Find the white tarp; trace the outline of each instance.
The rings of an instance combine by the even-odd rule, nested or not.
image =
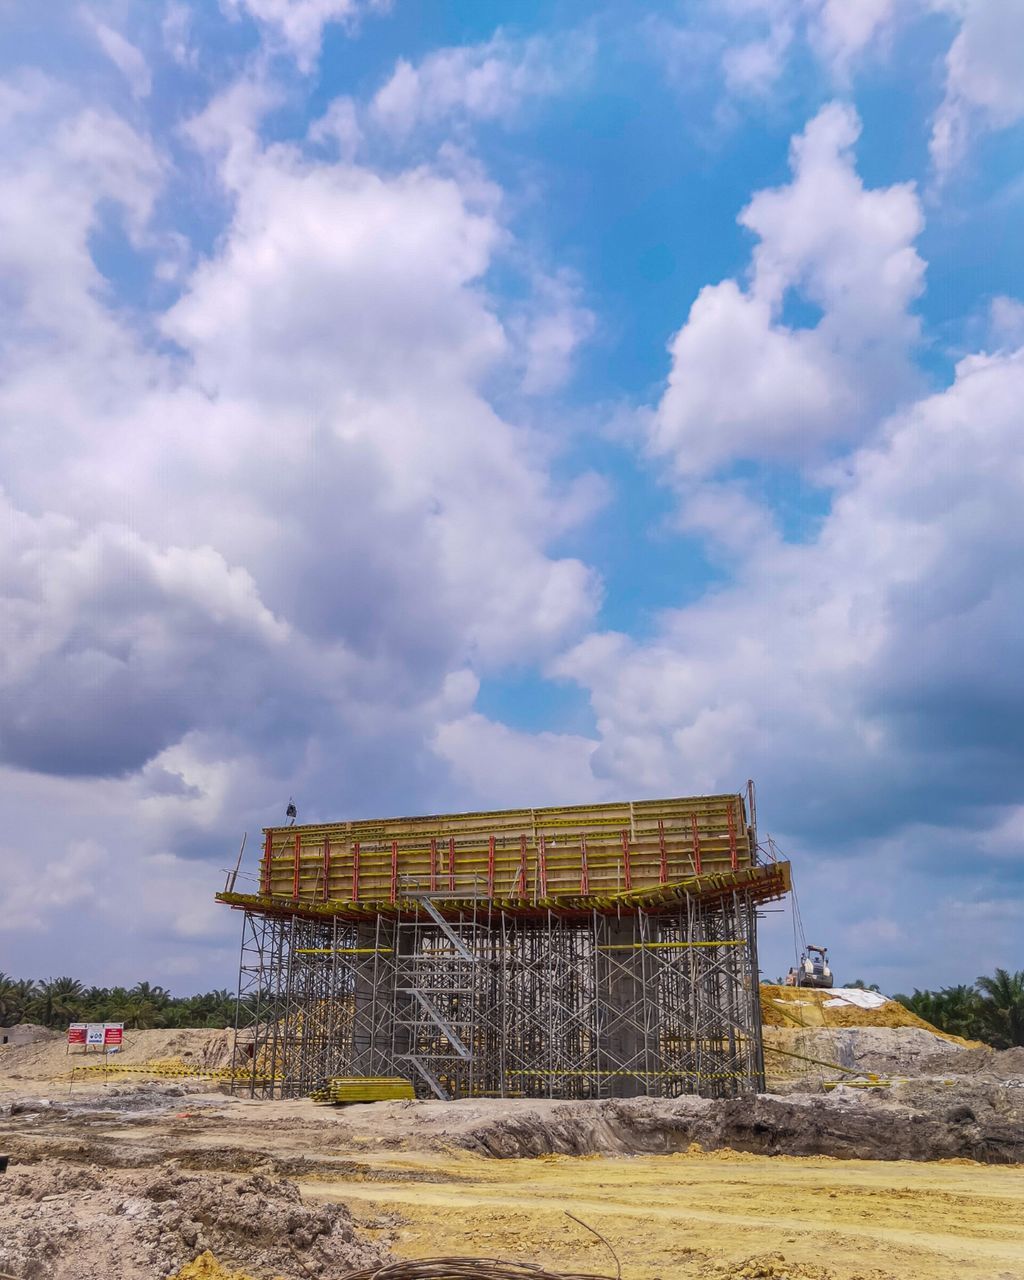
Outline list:
[[[823,1001],[823,1007],[832,1008],[848,1004],[857,1006],[864,1009],[876,1009],[887,1003],[887,997],[877,992],[856,988],[838,988],[832,990],[832,998]]]

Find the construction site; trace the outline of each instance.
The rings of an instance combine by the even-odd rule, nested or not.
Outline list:
[[[732,1096],[764,1088],[756,935],[756,908],[788,892],[789,864],[760,858],[742,795],[729,795],[580,807],[518,810],[273,829],[266,831],[258,893],[217,895],[243,913],[235,1069],[248,1096],[306,1096],[331,1077],[410,1077],[421,1096],[587,1098],[680,1095]]]
[[[984,1280],[1024,1279],[1024,1049],[1000,1051],[941,1032],[881,993],[835,987],[824,948],[809,948],[785,986],[765,983],[757,959],[758,914],[791,894],[792,866],[757,835],[753,787],[739,794],[267,828],[256,866],[234,868],[217,900],[237,914],[241,937],[236,1026],[228,1030],[126,1031],[116,1053],[77,1057],[62,1036],[40,1029],[0,1048],[0,1274],[20,1280],[248,1280],[580,1277],[835,1280],[931,1280],[952,1274]]]

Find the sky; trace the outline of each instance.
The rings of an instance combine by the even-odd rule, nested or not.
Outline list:
[[[244,874],[254,873],[262,826],[281,823],[291,796],[303,821],[736,791],[756,780],[759,830],[791,858],[807,940],[829,945],[837,977],[904,991],[1024,966],[1024,260],[1024,0],[723,0],[626,4],[553,0],[86,0],[42,6],[0,0],[0,861],[0,969],[18,976],[76,975],[89,983],[163,982],[177,994],[235,984],[240,917],[213,900],[247,832]],[[790,907],[765,915],[760,958],[769,979],[794,961]]]

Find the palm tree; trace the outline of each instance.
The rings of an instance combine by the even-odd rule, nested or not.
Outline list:
[[[44,1025],[50,1027],[59,1027],[75,1018],[80,1011],[83,988],[79,981],[68,976],[59,977],[41,983],[29,1007],[29,1012]]]
[[[894,997],[927,1022],[944,1032],[970,1039],[983,1038],[979,1023],[979,997],[974,987],[961,984],[936,991],[915,989],[912,996],[899,995]]]
[[[155,1004],[150,1000],[137,997],[132,993],[127,1003],[120,1012],[119,1020],[124,1022],[127,1027],[136,1030],[151,1028],[158,1019],[158,1010]]]
[[[1024,970],[1013,973],[998,967],[992,977],[982,976],[977,979],[977,987],[981,993],[978,1008],[979,1020],[985,1031],[985,1038],[998,1049],[1024,1045]]]
[[[135,1000],[148,1002],[158,1009],[166,1006],[171,999],[170,992],[166,989],[158,985],[152,985],[145,981],[139,981],[131,990],[129,994]]]
[[[93,1021],[103,1021],[107,1020],[108,1007],[110,1002],[110,993],[108,988],[95,986],[91,986],[83,991],[82,998],[83,1014]]]
[[[20,1021],[24,1013],[25,1003],[22,993],[19,989],[21,985],[18,981],[3,973],[0,973],[0,1025],[7,1026],[15,1024]]]

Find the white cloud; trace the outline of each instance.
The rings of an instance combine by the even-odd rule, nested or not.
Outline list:
[[[667,613],[659,637],[646,645],[613,635],[591,636],[554,667],[590,688],[603,739],[594,761],[599,772],[660,789],[683,777],[721,785],[747,761],[757,761],[778,796],[820,784],[829,793],[870,791],[881,808],[925,773],[950,807],[981,799],[978,769],[1020,749],[1015,725],[1024,706],[1024,681],[1016,677],[1013,653],[1022,636],[1014,602],[1024,584],[1021,571],[1024,530],[1002,514],[1013,508],[1024,483],[1017,438],[1017,409],[1024,386],[1024,353],[965,359],[950,390],[921,401],[893,420],[883,440],[855,454],[819,536],[810,544],[792,545],[773,539],[752,542],[735,584],[686,609]],[[785,760],[775,760],[776,743],[786,743]],[[941,757],[929,760],[933,742],[941,742]],[[1005,760],[999,787],[1008,785]]]
[[[265,672],[277,664],[289,631],[259,601],[252,578],[243,570],[230,568],[210,547],[155,549],[121,526],[98,526],[86,532],[60,516],[33,518],[5,504],[0,559],[5,642],[0,664],[0,760],[39,772],[111,774],[134,770],[179,738],[183,730],[219,720],[225,707],[256,693],[261,653]]]
[[[992,339],[998,349],[1018,348],[1024,346],[1024,302],[1004,295],[998,295],[991,300],[989,314],[989,326]]]
[[[592,633],[601,584],[582,559],[558,549],[607,495],[598,477],[552,478],[572,469],[542,405],[521,400],[562,387],[595,323],[583,283],[513,241],[506,196],[486,173],[469,125],[522,120],[530,104],[581,82],[593,53],[585,37],[493,40],[400,63],[369,105],[336,96],[300,142],[266,142],[263,120],[276,104],[275,137],[298,120],[268,54],[283,53],[311,72],[328,21],[350,25],[366,7],[343,0],[223,0],[260,26],[264,42],[248,73],[159,148],[142,128],[37,73],[0,80],[0,321],[0,472],[4,477],[0,578],[7,634],[0,658],[0,801],[7,815],[5,859],[23,971],[47,972],[59,938],[67,964],[100,981],[180,971],[182,939],[199,974],[233,961],[235,920],[209,902],[245,826],[252,837],[295,794],[305,819],[409,809],[736,787],[752,772],[761,783],[763,821],[799,855],[803,904],[829,925],[851,964],[884,943],[891,968],[923,965],[927,944],[897,934],[910,901],[940,872],[954,889],[923,917],[967,955],[966,917],[1009,962],[1022,907],[1010,884],[1020,855],[1020,576],[1018,408],[1023,396],[1020,302],[992,300],[987,354],[963,361],[954,388],[918,403],[910,362],[923,266],[914,249],[922,214],[912,187],[866,188],[853,162],[857,117],[833,104],[793,144],[791,182],[753,197],[740,219],[753,236],[749,272],[702,289],[673,343],[673,371],[646,441],[674,471],[681,527],[732,575],[695,604],[662,615],[647,638]],[[838,83],[883,51],[908,10],[882,0],[732,0],[725,19],[687,33],[732,97],[772,107],[790,62],[810,50]],[[476,712],[481,678],[526,664],[580,684],[592,699],[595,732],[527,734]],[[828,455],[834,504],[801,546],[787,542],[775,515],[735,475],[749,459],[805,465]],[[966,33],[950,63],[946,109],[969,140],[1017,110],[1005,76],[978,78],[992,53],[969,9],[946,5]],[[139,311],[100,270],[99,238],[120,237],[178,291],[164,311]],[[192,242],[165,222],[175,208],[181,164],[201,201],[212,178],[224,223]],[[165,58],[195,68],[192,8],[162,6]],[[108,38],[109,51],[142,95],[149,70]],[[427,162],[403,169],[387,143],[421,141]],[[495,284],[511,266],[523,278],[525,301],[510,304]],[[387,152],[390,168],[371,169],[374,146]],[[203,43],[204,74],[223,69]]]
[[[653,21],[648,24],[649,34],[672,79],[684,89],[706,82],[709,77],[720,80],[726,98],[717,114],[720,121],[730,118],[730,104],[761,105],[779,95],[785,74],[796,58],[807,51],[819,62],[834,86],[846,89],[855,69],[867,59],[884,57],[897,22],[916,15],[921,5],[928,7],[932,0],[914,0],[901,8],[894,0],[724,0],[690,7],[681,22]]]
[[[355,156],[362,139],[362,132],[358,119],[356,103],[350,97],[338,97],[331,102],[325,112],[311,123],[307,136],[311,142],[319,144],[329,143],[334,146],[340,159],[350,162]]]
[[[651,449],[670,458],[680,475],[700,474],[737,458],[810,458],[823,442],[852,437],[912,385],[908,356],[919,326],[908,309],[922,288],[924,265],[912,246],[923,224],[918,199],[909,183],[877,191],[865,188],[855,170],[852,151],[860,124],[851,108],[834,103],[823,109],[791,146],[792,183],[756,194],[738,220],[758,236],[747,289],[731,279],[703,289],[670,346],[672,361],[669,383],[651,426]],[[821,311],[815,325],[799,329],[782,321],[784,305],[795,294]]]
[[[1024,76],[1020,73],[1024,62],[1024,7],[1016,0],[976,0],[964,8],[962,25],[947,54],[945,96],[935,118],[930,146],[932,158],[942,176],[964,159],[974,137],[982,131],[1004,129],[1024,119]]]
[[[307,73],[312,71],[319,57],[323,31],[328,24],[337,23],[351,26],[360,14],[368,8],[381,10],[389,7],[387,0],[373,0],[367,5],[357,0],[220,0],[229,13],[245,13],[261,26],[275,46],[293,55],[300,71]]]
[[[141,51],[116,30],[100,22],[90,15],[89,20],[97,40],[106,55],[123,74],[136,98],[146,98],[151,92],[151,77],[148,65]]]
[[[891,914],[906,919],[906,904],[944,877],[983,897],[1021,854],[1019,806],[1022,802],[1024,680],[1017,657],[1024,638],[1019,603],[1024,587],[1024,527],[1017,518],[1024,479],[1019,443],[1019,406],[1024,398],[1024,352],[966,358],[951,388],[915,403],[891,420],[881,439],[853,454],[817,537],[799,546],[769,535],[734,544],[736,580],[689,607],[665,612],[656,635],[646,642],[613,633],[593,634],[551,665],[552,674],[577,681],[589,694],[599,733],[590,761],[594,782],[577,781],[578,794],[659,794],[734,789],[751,773],[761,786],[765,824],[798,858],[802,900],[844,940],[844,964],[878,964],[864,936],[848,928],[853,891],[840,912],[833,906],[845,876],[871,888],[862,895],[866,918],[887,911],[878,887],[888,879]],[[945,980],[974,976],[970,948],[963,936],[941,965]],[[1014,925],[993,921],[993,963],[1011,964]],[[922,955],[915,950],[885,959],[895,972],[921,965]],[[564,741],[564,777],[578,777],[579,750]],[[1024,917],[1020,895],[1005,885],[1012,921]],[[501,738],[491,735],[492,758],[500,759]],[[508,745],[513,762],[521,759],[522,743]]]
[[[198,61],[198,50],[190,43],[191,12],[187,4],[180,0],[168,0],[161,26],[161,34],[164,47],[174,62],[182,67],[194,67]]]
[[[70,841],[65,850],[57,856],[50,856],[41,866],[37,857],[25,857],[21,849],[8,847],[4,852],[5,880],[5,927],[13,933],[42,933],[54,912],[69,909],[80,910],[94,907],[97,895],[97,878],[105,861],[104,851],[92,840]]]
[[[98,229],[103,209],[116,208],[128,239],[140,245],[163,178],[163,163],[149,141],[109,110],[89,108],[68,114],[65,98],[51,82],[38,77],[6,85],[6,98],[20,119],[0,142],[0,263],[6,286],[0,294],[0,314],[8,325],[8,353],[16,352],[25,332],[38,339],[45,332],[54,343],[69,342],[96,351],[121,339],[100,299],[104,284],[89,251],[90,236]]]
[[[895,0],[818,0],[804,0],[804,8],[808,15],[809,37],[811,44],[838,78],[845,79],[849,74],[853,63],[870,48],[885,49],[884,41],[899,13],[899,6]]]
[[[523,368],[522,389],[529,395],[546,394],[563,386],[570,378],[574,359],[579,347],[592,336],[596,323],[595,315],[581,302],[581,288],[575,277],[565,269],[552,275],[538,274],[530,305],[512,326],[521,348]]]
[[[590,42],[580,37],[557,40],[539,37],[516,41],[499,32],[487,43],[442,49],[429,54],[417,65],[400,58],[390,79],[376,92],[368,111],[374,123],[397,138],[404,138],[416,129],[459,120],[512,121],[526,99],[554,95],[579,80],[586,71],[593,53]]]
[[[256,127],[273,89],[250,80],[213,103],[185,130],[221,179],[230,217],[205,258],[185,275],[177,302],[147,327],[117,309],[90,252],[101,209],[121,208],[125,232],[144,247],[159,238],[150,221],[166,168],[149,144],[113,115],[77,110],[23,84],[7,96],[24,123],[10,142],[0,183],[5,324],[12,338],[0,355],[0,416],[13,427],[0,441],[6,495],[4,580],[9,634],[0,669],[3,722],[0,797],[24,796],[27,777],[39,804],[58,807],[76,832],[46,828],[55,858],[76,839],[98,839],[107,879],[118,876],[127,853],[160,884],[140,920],[178,878],[182,905],[200,882],[215,889],[224,845],[278,817],[290,791],[309,817],[392,805],[398,775],[405,805],[437,804],[452,776],[432,745],[437,726],[469,717],[478,674],[549,657],[591,624],[600,591],[596,577],[579,559],[549,553],[549,544],[592,510],[592,483],[556,485],[549,476],[552,442],[501,417],[483,393],[497,370],[516,375],[519,353],[481,280],[510,242],[492,186],[429,166],[382,175],[356,165],[309,158],[298,145],[261,143]],[[203,955],[218,956],[214,921],[180,906],[156,955],[168,957],[175,935],[205,938]],[[78,908],[70,901],[36,913],[49,928]],[[42,848],[30,824],[22,833],[29,866]],[[75,790],[67,775],[89,773],[93,791]],[[186,867],[159,861],[173,851]]]
[[[722,68],[726,89],[737,96],[764,97],[772,91],[782,73],[794,33],[792,22],[784,17],[772,22],[766,37],[727,47],[722,54]]]
[[[440,724],[433,742],[434,749],[449,765],[464,794],[468,793],[481,805],[521,805],[526,802],[536,805],[563,803],[568,795],[583,800],[600,798],[602,792],[590,769],[590,758],[597,744],[584,736],[552,733],[532,734],[514,731],[475,712]]]

